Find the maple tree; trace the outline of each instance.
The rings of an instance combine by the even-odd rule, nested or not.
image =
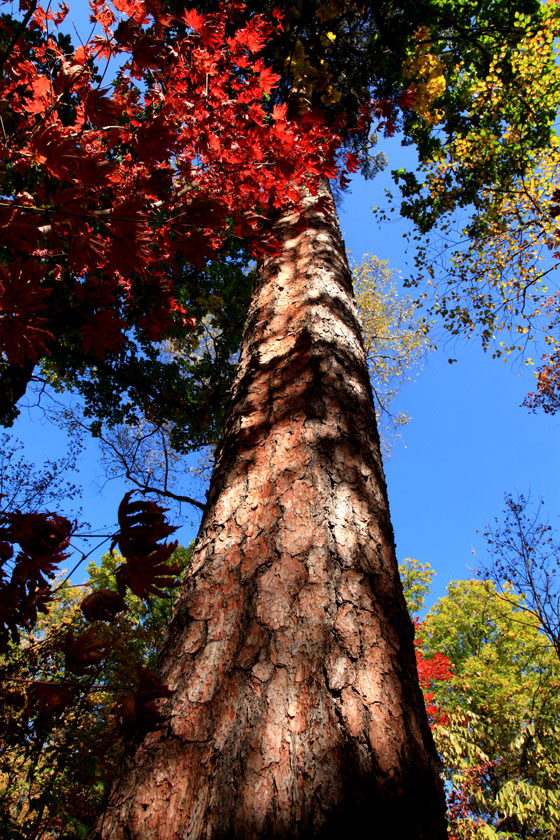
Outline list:
[[[262,225],[266,213],[297,200],[297,185],[310,183],[321,174],[333,174],[333,154],[339,140],[314,113],[297,126],[287,122],[285,105],[267,109],[263,100],[278,80],[258,56],[274,25],[255,15],[226,37],[226,27],[237,6],[204,18],[193,10],[172,18],[157,5],[117,3],[113,9],[99,1],[91,9],[102,33],[74,51],[58,29],[68,9],[46,13],[38,6],[23,31],[18,21],[5,15],[2,21],[4,50],[1,92],[3,124],[2,227],[3,234],[1,351],[4,420],[9,421],[39,359],[48,358],[48,376],[57,383],[71,382],[85,397],[90,412],[110,418],[132,416],[136,405],[154,415],[159,401],[177,412],[192,380],[177,366],[161,363],[156,343],[197,325],[189,306],[191,297],[197,299],[196,315],[204,311],[199,271],[237,236],[255,257],[274,246]],[[121,57],[123,61],[110,88],[103,88],[94,64]]]

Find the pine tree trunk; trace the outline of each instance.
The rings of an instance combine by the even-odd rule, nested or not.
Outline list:
[[[175,692],[168,704],[168,727],[148,734],[128,757],[98,832],[104,840],[201,840],[271,838],[339,838],[368,826],[367,836],[381,840],[445,840],[444,796],[437,775],[437,761],[417,681],[412,630],[399,581],[373,405],[347,263],[329,190],[322,190],[323,214],[312,197],[306,199],[307,228],[302,230],[295,216],[285,215],[275,224],[283,252],[262,264],[247,324],[232,402],[186,587],[172,622],[162,657],[162,677]]]

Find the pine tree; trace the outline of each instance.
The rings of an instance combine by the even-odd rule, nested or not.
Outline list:
[[[325,186],[318,197],[305,197],[306,230],[299,231],[295,213],[279,217],[274,231],[283,244],[281,254],[262,263],[247,323],[232,401],[186,586],[161,655],[163,680],[174,690],[167,728],[149,734],[127,761],[100,828],[102,838],[257,837],[333,837],[371,821],[375,834],[400,838],[445,838],[444,807],[435,754],[416,677],[412,629],[398,576],[371,392],[347,263],[332,200]]]

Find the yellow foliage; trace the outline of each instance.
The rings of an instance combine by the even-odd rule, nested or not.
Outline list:
[[[321,101],[326,105],[336,104],[342,97],[342,93],[338,90],[334,88],[331,84],[326,85],[325,93],[321,97]]]
[[[294,88],[303,92],[310,94],[314,91],[321,90],[327,92],[330,88],[331,97],[335,92],[332,82],[332,78],[325,62],[319,64],[319,66],[315,66],[306,54],[304,46],[300,39],[297,39],[293,54],[285,60],[286,71],[290,73],[294,82]],[[330,99],[334,102],[339,101],[336,99]],[[325,92],[326,97],[330,95]],[[331,104],[328,101],[324,104]],[[341,93],[338,98],[340,99]]]
[[[439,296],[435,304],[452,333],[481,331],[484,347],[491,347],[495,357],[523,350],[527,341],[541,336],[549,347],[557,348],[558,340],[549,330],[550,317],[560,308],[560,290],[550,293],[547,287],[560,263],[558,253],[560,229],[555,213],[559,205],[553,196],[560,186],[560,139],[553,133],[548,148],[539,152],[528,152],[525,140],[532,128],[530,113],[544,109],[560,110],[560,81],[558,0],[548,0],[548,25],[536,31],[529,31],[515,49],[504,47],[490,64],[486,78],[470,85],[471,100],[465,122],[473,127],[467,134],[453,138],[423,169],[425,187],[444,213],[455,208],[455,185],[461,185],[472,171],[497,172],[493,186],[478,192],[473,200],[474,208],[467,222],[451,217],[440,227],[443,282],[438,283]],[[410,65],[410,74],[439,73],[436,63],[430,63],[429,48],[419,42],[424,34],[419,29],[417,50]],[[436,282],[434,242],[420,254],[420,268]],[[523,166],[525,175],[511,178],[498,162],[514,158]],[[490,113],[503,127],[500,136],[485,126]],[[496,334],[510,332],[505,341],[496,342]],[[527,23],[518,15],[514,25],[522,27]]]
[[[394,274],[388,267],[387,262],[365,254],[360,265],[352,265],[354,291],[360,317],[369,372],[375,399],[377,417],[381,427],[382,444],[387,453],[390,447],[390,436],[410,419],[404,412],[394,413],[391,408],[402,383],[413,379],[413,372],[419,372],[424,358],[431,347],[429,336],[429,325],[419,313],[419,306],[410,297],[399,294],[394,279]]]
[[[442,121],[444,117],[444,111],[431,108],[433,104],[445,92],[447,84],[444,72],[445,68],[439,57],[430,51],[432,45],[429,39],[430,35],[428,27],[420,27],[413,36],[414,51],[405,64],[403,77],[411,80],[408,88],[416,95],[410,107],[420,115],[428,124],[436,124]]]
[[[342,97],[342,92],[336,88],[335,81],[328,69],[326,60],[322,59],[318,62],[308,55],[302,42],[298,37],[295,43],[293,53],[285,59],[284,64],[287,73],[291,74],[294,84],[294,88],[308,94],[315,92],[321,93],[321,101],[327,106],[339,102]],[[361,12],[346,0],[330,0],[330,2],[321,5],[318,10],[317,17],[320,23],[334,20],[345,13],[351,5],[353,12]],[[334,46],[338,36],[334,31],[330,30],[321,35],[322,46],[329,50]],[[301,16],[299,11],[296,7],[292,7],[287,11],[293,20],[297,20]]]

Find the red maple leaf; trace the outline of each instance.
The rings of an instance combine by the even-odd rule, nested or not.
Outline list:
[[[405,89],[400,95],[398,101],[398,105],[404,110],[409,109],[414,102],[416,98],[416,93],[411,89]]]
[[[55,513],[14,513],[6,515],[9,526],[9,532],[12,540],[20,545],[23,551],[32,556],[40,556],[50,555],[54,557],[60,554],[69,546],[72,524],[67,518]]]
[[[355,153],[347,152],[346,155],[346,168],[349,173],[354,173],[358,171],[360,166],[359,159]]]
[[[280,79],[280,76],[265,66],[262,60],[258,60],[253,67],[258,74],[260,84],[265,94],[270,94]]]
[[[118,109],[116,104],[107,94],[107,90],[98,89],[89,87],[82,93],[82,100],[85,118],[95,127],[100,127],[111,124],[115,119],[118,113]]]
[[[77,273],[80,274],[86,271],[86,269],[94,269],[98,267],[102,267],[107,261],[107,256],[108,244],[106,239],[100,235],[92,233],[88,228],[85,232],[77,233],[72,236],[70,249],[68,255],[68,263],[70,268]]]
[[[52,103],[53,97],[51,81],[48,77],[38,75],[30,82],[31,94],[31,98],[23,99],[21,107],[26,112],[33,115],[43,113]]]
[[[60,125],[49,125],[34,134],[31,140],[30,147],[36,163],[45,167],[47,171],[56,178],[63,180],[71,180],[75,174],[80,163],[83,159],[83,152],[74,138],[69,136],[65,129]]]
[[[159,541],[164,539],[177,529],[170,525],[165,514],[168,509],[161,507],[158,503],[148,500],[132,500],[135,491],[129,491],[124,496],[119,506],[118,517],[120,532],[115,538],[113,545],[118,542],[121,551],[126,558],[130,554],[145,554],[159,548]]]
[[[238,43],[246,47],[252,53],[256,53],[262,51],[266,44],[266,39],[264,33],[257,30],[254,21],[253,24],[248,26],[237,33],[235,39]]]
[[[282,120],[286,120],[287,116],[287,103],[283,103],[278,105],[275,105],[273,109],[272,114],[273,119],[277,121]]]
[[[180,19],[191,29],[196,32],[200,33],[203,29],[205,21],[205,17],[194,9],[192,10],[183,12],[183,13]]]

